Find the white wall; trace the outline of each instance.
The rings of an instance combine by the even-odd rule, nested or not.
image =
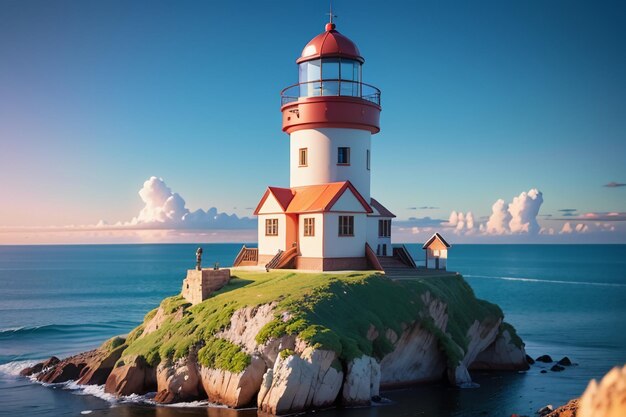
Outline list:
[[[436,267],[436,258],[432,249],[427,249],[426,267],[433,269]],[[439,250],[439,269],[447,269],[447,249]]]
[[[338,128],[321,128],[319,129],[304,129],[293,132],[290,136],[290,187],[294,187],[349,180],[368,202],[370,197],[370,171],[366,166],[367,150],[371,150],[371,133],[365,130]],[[350,147],[350,166],[337,165],[337,147]],[[299,167],[299,148],[308,148],[308,163],[306,167]]]
[[[279,249],[285,250],[286,234],[286,214],[258,214],[258,246],[260,255],[275,255]],[[265,220],[270,218],[278,218],[278,236],[265,236]]]
[[[331,212],[324,214],[324,257],[334,258],[335,257],[361,257],[365,256],[365,244],[367,236],[367,219],[365,213],[354,213],[348,214],[354,216],[354,237],[338,237],[338,221],[339,216],[344,214]]]
[[[272,193],[269,194],[262,207],[259,209],[258,214],[262,214],[281,213],[284,211]]]
[[[330,207],[330,211],[339,212],[364,212],[366,211],[362,204],[358,200],[350,189],[346,189],[336,202]]]
[[[387,245],[387,256],[392,256],[393,252],[391,245],[391,237],[378,237],[378,224],[379,220],[393,220],[389,217],[367,217],[367,241],[370,246],[376,254],[378,245],[381,245],[380,254],[382,257],[382,245],[385,244]]]
[[[324,220],[324,215],[321,213],[306,214],[304,213],[299,215],[298,224],[298,235],[300,255],[304,257],[311,257],[318,258],[323,257]],[[315,236],[304,236],[304,218],[315,218]]]

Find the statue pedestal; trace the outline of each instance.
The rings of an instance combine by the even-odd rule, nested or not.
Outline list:
[[[193,269],[187,271],[187,275],[183,282],[182,291],[183,297],[194,305],[200,303],[209,297],[213,292],[218,290],[228,283],[230,276],[230,269],[205,269],[199,270]]]

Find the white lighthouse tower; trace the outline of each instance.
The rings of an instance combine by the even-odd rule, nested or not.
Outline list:
[[[379,266],[378,257],[391,255],[391,219],[395,216],[370,196],[371,162],[371,137],[380,131],[380,90],[363,82],[363,66],[365,61],[355,43],[337,31],[332,21],[325,26],[325,31],[312,39],[304,48],[298,60],[299,82],[281,91],[282,130],[289,134],[290,150],[290,188],[269,187],[255,210],[259,220],[257,264],[273,268],[293,268],[315,270],[367,269]]]

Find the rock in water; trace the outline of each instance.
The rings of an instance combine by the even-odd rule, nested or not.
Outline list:
[[[552,405],[546,405],[546,406],[539,409],[536,413],[537,414],[541,417],[547,416],[548,415],[554,410]]]
[[[265,363],[258,355],[252,357],[250,365],[242,372],[238,373],[234,373],[226,370],[208,368],[204,366],[200,368],[200,377],[203,388],[211,402],[225,405],[235,408],[243,407],[253,402],[263,380],[263,376],[267,369]]]
[[[197,362],[197,356],[192,353],[186,358],[181,359],[173,363],[163,362],[158,366],[156,371],[157,387],[158,393],[154,400],[158,403],[170,404],[176,402],[193,401],[205,396],[204,394],[196,366]]]
[[[373,397],[379,397],[380,375],[380,366],[374,358],[365,355],[358,358],[353,359],[348,365],[342,392],[342,401],[344,405],[356,406],[357,405],[370,405]]]
[[[527,353],[525,356],[525,357],[528,364],[531,365],[535,364],[535,360],[531,358]]]
[[[279,355],[273,369],[268,370],[264,376],[262,384],[257,399],[258,406],[261,411],[279,415],[299,412],[309,408],[321,408],[330,406],[334,403],[342,386],[343,372],[333,366],[337,357],[336,352],[308,347],[299,355],[295,353],[284,358]]]
[[[20,373],[21,376],[30,376],[39,373],[43,370],[47,369],[59,363],[61,361],[57,357],[53,356],[47,360],[43,362],[36,364],[31,367],[28,367],[22,370]]]
[[[136,357],[125,363],[119,364],[119,366],[113,369],[106,381],[105,388],[105,392],[119,396],[127,396],[133,394],[144,394],[148,392],[152,392],[157,389],[156,374],[155,369],[148,365],[142,357]]]
[[[567,357],[564,357],[556,363],[559,365],[564,366],[571,366],[572,364],[571,360]]]
[[[552,358],[548,355],[543,355],[536,358],[537,363],[538,362],[550,363],[553,362]]]
[[[109,374],[125,348],[124,339],[115,337],[109,340],[97,349],[82,353],[66,358],[61,361],[57,357],[52,357],[44,362],[35,365],[22,371],[20,375],[27,376],[38,374],[37,378],[40,382],[49,383],[59,383],[74,380],[81,385],[92,384],[100,385],[104,384]]]
[[[495,341],[488,347],[477,355],[476,360],[470,365],[470,370],[507,370],[524,371],[529,369],[529,365],[527,360],[528,356],[525,352],[523,344],[520,346],[516,345],[508,329],[504,328],[498,335]]]
[[[579,399],[575,399],[570,401],[566,404],[556,409],[552,412],[544,416],[546,417],[576,417],[577,413]]]
[[[565,370],[565,368],[564,367],[557,364],[556,364],[551,367],[551,371],[555,372],[559,372]]]

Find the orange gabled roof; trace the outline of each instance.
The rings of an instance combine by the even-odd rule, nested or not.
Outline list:
[[[292,189],[295,193],[294,197],[291,201],[286,211],[288,213],[321,212],[329,211],[337,200],[342,196],[345,191],[349,189],[361,204],[366,213],[372,213],[373,210],[352,184],[348,181],[339,182],[316,185],[297,187]]]
[[[390,217],[395,218],[396,216],[380,203],[376,200],[373,198],[371,198],[370,205],[380,214],[377,216],[384,217]]]
[[[289,188],[272,187],[268,187],[262,198],[256,208],[253,214],[257,215],[267,199],[271,193],[277,201],[281,207],[283,211],[286,211],[288,207],[294,196],[294,192]]]

